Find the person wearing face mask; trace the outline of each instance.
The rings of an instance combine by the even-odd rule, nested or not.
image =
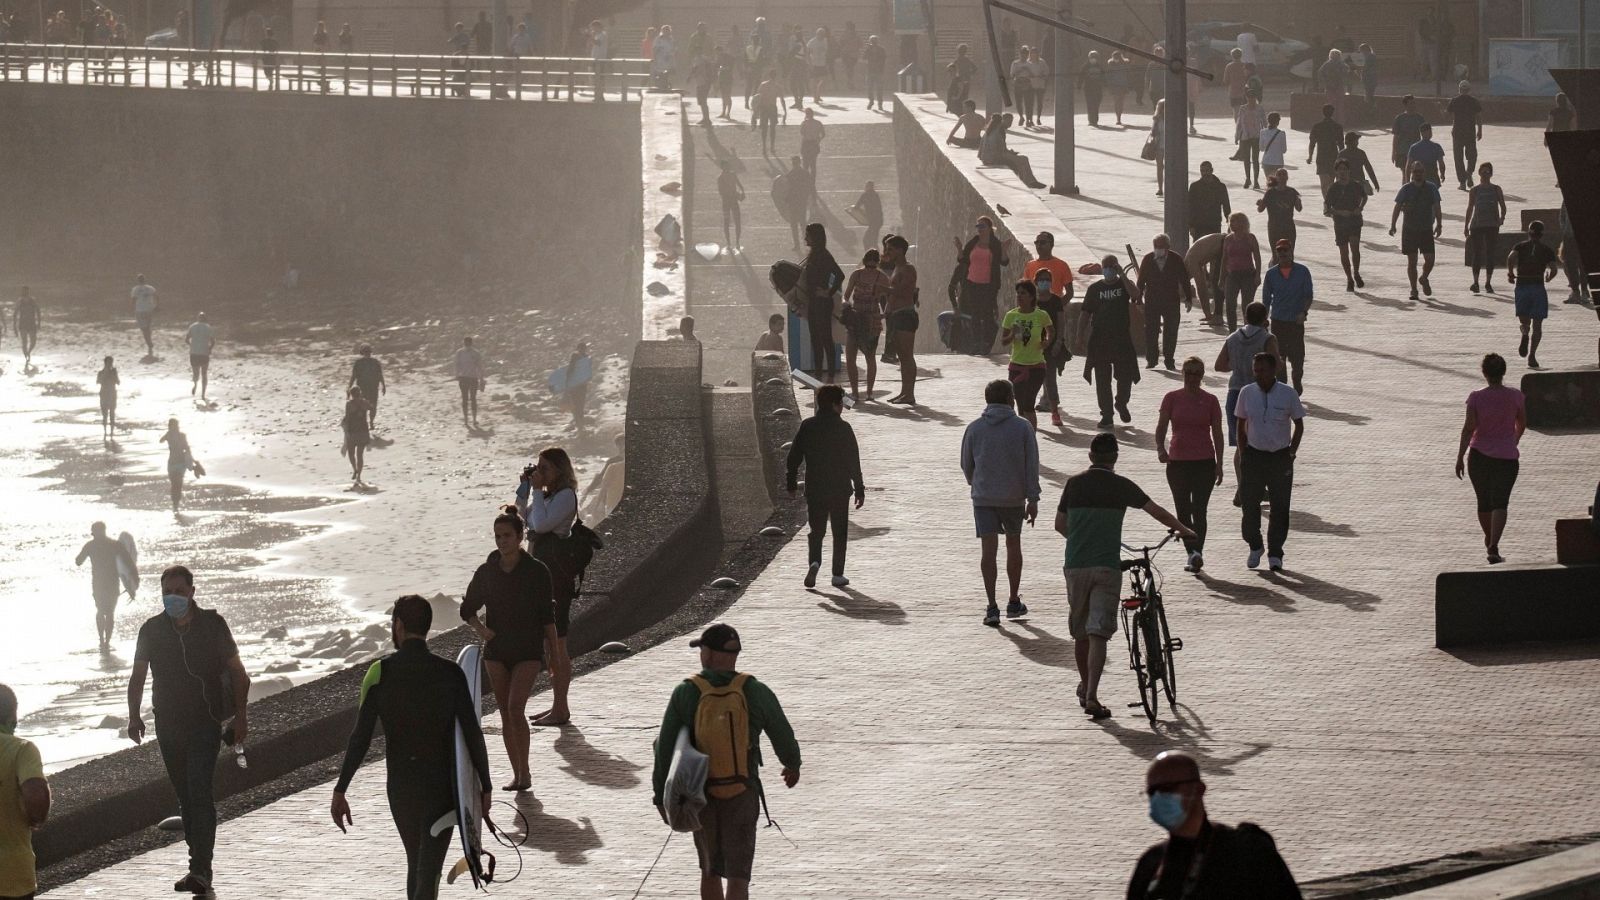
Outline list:
[[[153,699],[157,742],[170,780],[177,795],[185,839],[189,849],[189,872],[174,885],[174,891],[203,895],[212,892],[213,860],[217,820],[213,794],[213,779],[225,721],[231,717],[232,744],[243,745],[248,732],[247,707],[250,679],[243,666],[232,634],[222,615],[196,605],[193,574],[187,567],[177,564],[164,570],[161,577],[163,612],[148,619],[139,631],[127,693],[129,739],[141,744],[146,731],[141,709],[146,675],[154,671]]]
[[[477,775],[485,810],[491,807],[492,793],[486,745],[464,674],[458,666],[430,651],[426,639],[432,623],[432,610],[427,600],[417,594],[399,597],[391,613],[391,636],[396,652],[372,663],[361,685],[358,717],[331,800],[330,815],[342,833],[354,822],[345,794],[371,743],[375,726],[381,721],[386,741],[387,794],[392,816],[407,854],[407,897],[411,900],[432,900],[436,897],[440,872],[452,841],[451,827],[432,833],[433,823],[454,810],[454,735],[459,723]]]
[[[1147,770],[1146,783],[1150,819],[1169,833],[1168,839],[1150,848],[1140,857],[1129,884],[1127,900],[1298,900],[1303,896],[1269,832],[1248,821],[1233,827],[1208,819],[1204,801],[1206,787],[1196,760],[1181,751],[1166,751],[1158,755]]]
[[[1153,238],[1152,251],[1141,260],[1137,274],[1137,281],[1146,309],[1144,334],[1147,368],[1155,368],[1160,356],[1169,372],[1176,369],[1174,358],[1176,352],[1180,298],[1188,309],[1193,307],[1193,286],[1183,256],[1171,250],[1170,239],[1166,234],[1158,234]]]

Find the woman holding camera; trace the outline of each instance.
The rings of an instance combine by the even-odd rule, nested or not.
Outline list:
[[[534,725],[559,726],[570,722],[568,699],[572,670],[565,643],[569,628],[571,604],[576,594],[577,574],[569,563],[564,543],[570,537],[577,514],[577,477],[569,455],[559,446],[542,450],[535,462],[524,470],[516,494],[517,509],[527,523],[527,538],[531,555],[549,569],[553,591],[555,634],[547,641],[546,654],[551,677],[553,700],[551,708],[531,718]]]
[[[532,788],[528,757],[530,734],[525,709],[542,664],[545,645],[557,641],[551,574],[546,566],[521,550],[526,525],[514,510],[508,510],[493,520],[496,549],[476,571],[463,597],[460,616],[483,639],[485,664],[501,716],[503,739],[515,775],[503,790],[524,791]],[[479,610],[485,610],[485,620],[479,620]]]

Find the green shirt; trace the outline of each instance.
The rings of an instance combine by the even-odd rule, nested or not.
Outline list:
[[[1025,313],[1019,308],[1013,308],[1004,315],[1001,328],[1012,330],[1011,363],[1022,366],[1034,366],[1045,364],[1045,351],[1044,338],[1046,329],[1053,325],[1050,313],[1036,307],[1032,313]]]
[[[744,693],[749,710],[750,744],[749,770],[756,789],[761,790],[758,773],[761,762],[759,743],[760,734],[765,731],[780,762],[787,768],[798,769],[801,764],[800,749],[775,693],[753,677],[745,681]],[[679,732],[684,726],[692,730],[696,712],[701,696],[699,688],[686,679],[677,686],[670,699],[655,746],[655,756],[652,780],[654,803],[662,805],[665,784]],[[715,687],[728,685],[738,672],[707,670],[698,673]]]
[[[1105,468],[1092,467],[1066,480],[1059,509],[1067,518],[1065,566],[1070,569],[1098,567],[1119,568],[1121,560],[1121,528],[1126,509],[1143,507],[1150,502],[1148,496],[1132,481]]]
[[[28,897],[35,892],[35,858],[31,843],[31,829],[23,811],[20,787],[23,782],[44,777],[39,751],[33,743],[0,731],[0,897]]]

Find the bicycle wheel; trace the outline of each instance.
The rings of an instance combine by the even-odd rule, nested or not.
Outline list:
[[[1160,651],[1159,647],[1150,645],[1148,638],[1149,631],[1147,612],[1142,609],[1134,615],[1132,626],[1129,631],[1130,666],[1136,671],[1139,689],[1140,704],[1150,722],[1154,723],[1157,715],[1160,689],[1151,672],[1150,665]]]
[[[1163,674],[1162,683],[1169,705],[1175,708],[1176,702],[1176,682],[1175,665],[1173,657],[1174,650],[1181,649],[1181,642],[1172,638],[1164,612],[1164,606],[1159,603],[1155,607],[1157,620],[1159,628],[1161,655],[1163,662]]]

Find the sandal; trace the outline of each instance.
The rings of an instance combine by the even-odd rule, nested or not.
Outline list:
[[[1093,721],[1100,721],[1112,717],[1111,709],[1099,704],[1092,706],[1086,706],[1085,711]]]

